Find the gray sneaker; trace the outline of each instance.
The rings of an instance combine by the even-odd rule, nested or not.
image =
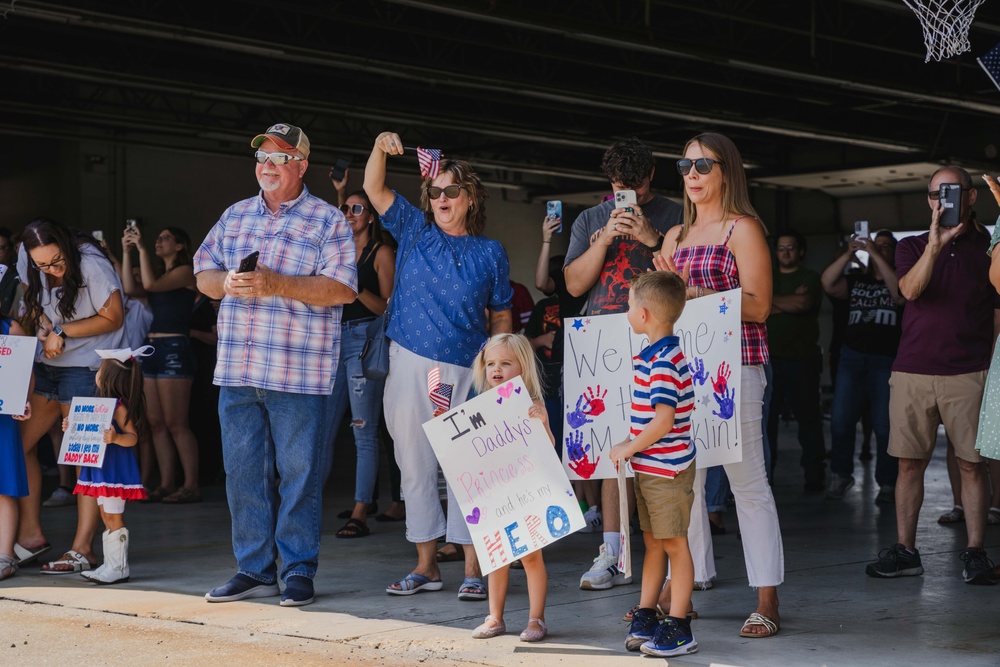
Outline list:
[[[903,576],[913,576],[922,575],[924,571],[922,565],[918,550],[909,551],[901,544],[897,543],[891,547],[880,552],[877,561],[866,566],[866,574],[873,577],[882,578],[893,578]]]
[[[826,497],[832,499],[842,499],[847,491],[855,484],[854,476],[843,477],[836,474],[832,474],[827,491]]]
[[[997,583],[997,578],[994,572],[994,567],[986,552],[983,548],[970,548],[960,553],[960,559],[964,562],[963,576],[965,583],[977,585],[993,585]]]
[[[42,503],[42,507],[57,507],[75,505],[77,504],[77,499],[71,491],[64,487],[60,486],[53,492],[51,496]]]

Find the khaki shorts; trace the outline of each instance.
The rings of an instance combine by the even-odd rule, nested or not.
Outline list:
[[[664,539],[687,536],[694,496],[693,489],[695,474],[695,465],[693,461],[686,469],[673,478],[637,473],[635,477],[635,495],[641,530],[645,533],[651,533],[655,539]]]
[[[930,460],[935,447],[938,425],[943,424],[957,457],[970,462],[978,462],[983,460],[975,448],[980,411],[987,374],[986,370],[978,372],[951,376],[929,375],[893,372],[890,377],[890,433],[888,453],[898,458]]]

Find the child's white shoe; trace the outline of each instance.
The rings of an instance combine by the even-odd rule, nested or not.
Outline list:
[[[104,563],[95,570],[82,572],[80,576],[99,584],[112,584],[128,582],[130,577],[130,573],[128,561],[128,551],[129,533],[127,528],[122,528],[113,532],[105,531],[103,535]]]

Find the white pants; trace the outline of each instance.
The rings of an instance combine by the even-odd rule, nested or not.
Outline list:
[[[776,506],[766,475],[763,450],[762,417],[763,395],[766,381],[763,366],[743,366],[741,388],[741,443],[743,458],[741,462],[724,465],[735,499],[749,583],[753,588],[781,585],[784,577],[784,555]],[[715,567],[705,494],[705,470],[699,470],[695,483],[695,497],[688,537],[696,572],[696,581],[702,581],[700,570],[707,577],[715,576]]]
[[[471,369],[422,357],[392,342],[389,347],[390,370],[386,380],[383,402],[386,425],[394,441],[395,458],[401,473],[401,492],[406,505],[406,539],[414,543],[432,542],[445,534],[448,541],[458,544],[471,544],[471,537],[462,512],[449,485],[448,488],[448,517],[442,510],[438,490],[438,461],[421,425],[433,418],[434,406],[428,397],[427,382],[428,372],[435,367],[440,367],[441,382],[453,385],[452,406],[464,403],[473,384]]]

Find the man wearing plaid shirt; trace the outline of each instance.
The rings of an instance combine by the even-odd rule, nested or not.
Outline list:
[[[279,123],[253,139],[260,194],[227,208],[193,258],[199,289],[211,298],[222,299],[218,322],[218,360],[213,382],[221,387],[219,406],[234,550],[239,572],[227,583],[205,594],[210,603],[278,595],[276,557],[281,556],[282,606],[299,606],[311,603],[320,542],[321,488],[321,444],[327,442],[326,405],[336,375],[342,305],[355,300],[357,280],[353,236],[342,214],[329,203],[311,195],[301,180],[308,166],[309,142],[301,128]],[[238,272],[242,259],[254,252],[260,252],[256,269]]]

